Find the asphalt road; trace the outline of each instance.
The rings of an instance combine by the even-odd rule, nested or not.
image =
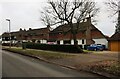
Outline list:
[[[41,61],[30,57],[28,57],[21,55],[5,51],[2,51],[2,76],[5,77],[100,77],[100,76],[93,74],[85,72],[80,71],[80,72],[66,68],[52,64]]]
[[[2,55],[1,44],[0,46],[0,79],[1,79],[2,75]]]

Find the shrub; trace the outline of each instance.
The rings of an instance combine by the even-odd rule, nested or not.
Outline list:
[[[10,43],[2,43],[2,46],[10,46]],[[15,45],[11,43],[11,46],[13,46]]]
[[[76,46],[72,45],[61,45],[55,44],[57,45],[51,44],[52,45],[48,44],[44,44],[34,43],[23,43],[23,47],[25,44],[26,46],[25,45],[26,48],[35,49],[47,50],[56,51],[69,52],[71,52],[76,53],[81,52]],[[82,47],[81,45],[80,47]]]

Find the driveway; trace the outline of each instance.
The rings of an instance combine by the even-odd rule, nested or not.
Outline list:
[[[120,52],[110,51],[101,51],[103,52],[99,51],[95,53],[98,54],[99,54],[110,57],[118,58],[118,57],[120,53]]]
[[[55,60],[51,60],[51,61],[56,62],[60,64],[62,64],[72,66],[74,67],[76,65],[86,65],[87,64],[96,62],[100,61],[109,60],[118,60],[118,52],[104,51],[96,51],[98,52],[87,54],[74,54],[75,56],[68,58],[61,59],[57,60],[59,59]]]

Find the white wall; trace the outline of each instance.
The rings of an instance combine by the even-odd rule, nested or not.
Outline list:
[[[2,43],[10,43],[10,41],[2,41]]]
[[[78,41],[78,45],[81,45],[82,44],[82,40],[78,40],[80,39],[76,40]]]
[[[78,43],[78,45],[85,45],[86,44],[86,40],[84,38],[84,44],[82,44],[82,39],[77,39]],[[74,40],[71,40],[71,44],[73,45],[74,44]]]
[[[40,40],[40,42],[46,44],[47,42],[47,40]]]
[[[11,43],[17,43],[19,41],[13,40],[11,40]],[[10,41],[2,41],[2,43],[10,43]]]
[[[84,38],[84,44],[82,44],[82,39],[77,39],[78,43],[78,45],[82,45],[82,47],[83,49],[85,44],[86,46],[86,40]]]
[[[12,40],[12,43],[17,43],[19,41]]]
[[[22,40],[22,42],[27,42],[27,40]]]
[[[71,40],[71,45],[74,45],[74,40]]]
[[[108,47],[108,43],[107,39],[103,38],[99,38],[101,39],[93,39],[95,42],[95,44],[102,44],[106,46],[107,49]]]
[[[77,39],[78,43],[78,45],[82,45],[82,39]],[[83,45],[87,44],[86,43],[86,40],[84,38],[84,44]]]
[[[95,42],[95,44],[102,44],[106,46],[107,49],[108,47],[108,43],[107,39],[103,38],[98,38],[100,39],[93,39]],[[84,47],[85,44],[86,46],[86,39],[84,39],[84,44],[82,44],[82,39],[77,39],[78,43],[78,45],[82,45],[83,49]],[[74,40],[71,40],[71,45],[75,44],[74,43]],[[60,40],[60,44],[63,44],[63,40]]]
[[[60,40],[60,44],[63,44],[63,40]]]

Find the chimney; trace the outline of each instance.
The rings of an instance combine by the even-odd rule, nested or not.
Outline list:
[[[20,31],[22,31],[22,28],[20,28]]]
[[[91,17],[87,17],[86,20],[87,18],[87,23],[90,24],[91,24]]]
[[[50,25],[47,25],[47,40],[49,40],[49,34],[51,29]]]
[[[47,29],[51,30],[51,29],[50,25],[47,25]]]
[[[23,30],[26,31],[26,29]]]
[[[50,28],[50,25],[47,25],[47,28]]]
[[[32,30],[32,28],[29,28],[29,30]]]
[[[87,20],[86,24],[87,22],[86,32],[86,45],[94,44],[95,42],[92,40],[91,31],[92,28],[90,27],[92,26],[91,23],[91,17],[86,18]]]

